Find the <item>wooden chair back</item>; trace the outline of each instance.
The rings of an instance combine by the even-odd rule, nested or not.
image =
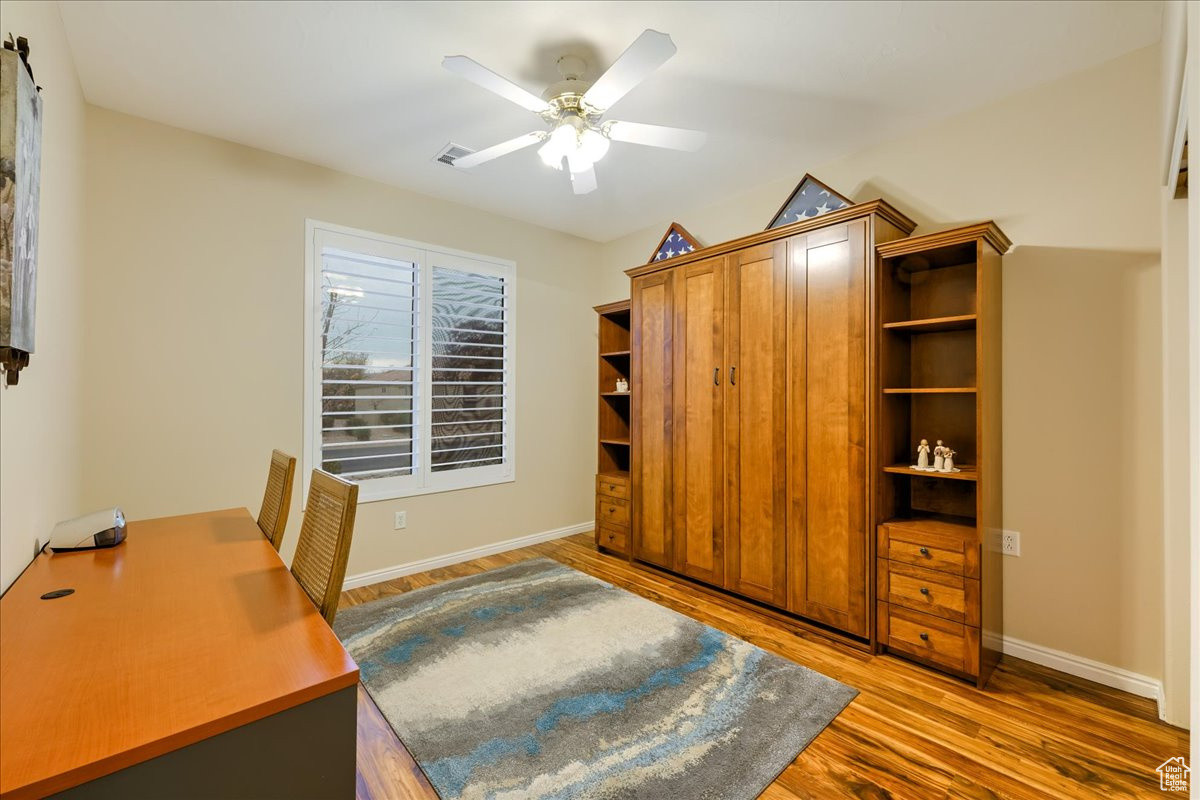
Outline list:
[[[270,541],[278,552],[286,529],[290,508],[296,462],[296,458],[277,450],[273,450],[264,497],[257,520],[258,526]]]
[[[358,497],[358,486],[320,470],[313,470],[306,508],[295,555],[291,567],[292,573],[329,624],[333,624],[344,579],[352,537]]]

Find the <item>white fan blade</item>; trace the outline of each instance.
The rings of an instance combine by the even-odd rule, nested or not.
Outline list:
[[[646,29],[588,90],[584,95],[584,100],[597,109],[608,110],[632,89],[675,54],[676,48],[668,34]]]
[[[541,113],[549,109],[549,104],[535,95],[467,57],[459,56],[445,56],[442,63],[444,68],[479,86],[503,97],[533,112]]]
[[[501,143],[454,160],[452,166],[466,169],[508,154],[540,142],[546,137],[546,133],[542,131],[536,131]]]
[[[604,125],[604,132],[613,140],[649,146],[686,151],[695,151],[700,149],[706,141],[707,135],[702,132],[678,128],[620,121],[612,121]]]
[[[579,195],[587,194],[593,191],[597,188],[597,182],[594,168],[590,167],[586,170],[581,172],[572,172],[570,173],[574,194]]]

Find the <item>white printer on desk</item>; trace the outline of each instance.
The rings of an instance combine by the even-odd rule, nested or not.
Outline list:
[[[121,508],[115,507],[60,522],[54,528],[49,541],[49,547],[55,552],[113,547],[123,541],[126,536],[126,522]]]

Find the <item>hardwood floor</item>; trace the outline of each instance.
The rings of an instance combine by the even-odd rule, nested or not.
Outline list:
[[[341,606],[345,607],[538,556],[546,556],[603,579],[858,688],[861,693],[760,796],[768,800],[835,797],[882,798],[966,797],[983,798],[1160,797],[1156,767],[1168,758],[1188,754],[1188,732],[1159,723],[1153,702],[1006,656],[985,692],[890,656],[875,657],[806,630],[787,626],[768,616],[649,569],[598,553],[588,533],[342,593]],[[360,684],[359,696],[357,797],[361,800],[405,799],[436,800],[437,796]]]

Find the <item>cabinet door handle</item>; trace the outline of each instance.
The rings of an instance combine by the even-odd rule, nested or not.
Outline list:
[[[713,379],[714,385],[719,385],[719,377],[720,367],[715,367],[713,374]]]
[[[924,547],[921,547],[919,551],[921,555],[928,557],[930,554],[928,548]]]
[[[920,589],[920,593],[927,596],[930,594],[929,589],[926,587],[921,587]]]
[[[729,379],[731,387],[736,385],[735,375],[736,373],[736,366],[730,366],[730,377]]]
[[[921,640],[925,641],[929,641],[929,636],[927,632],[923,632],[919,635]]]

